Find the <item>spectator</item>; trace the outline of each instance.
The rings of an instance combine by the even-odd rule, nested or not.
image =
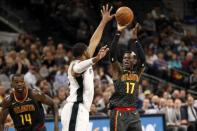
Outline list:
[[[153,65],[154,69],[158,70],[160,73],[159,74],[157,73],[159,77],[165,78],[167,74],[166,73],[168,68],[168,64],[165,60],[164,58],[164,54],[160,52],[158,55],[158,60],[155,60]],[[156,75],[156,72],[155,73]]]
[[[12,58],[10,53],[5,56],[6,64],[5,68],[3,69],[3,73],[4,73],[9,76],[14,75],[12,74],[20,73],[21,68],[18,68],[18,66],[16,62],[15,63],[13,56]]]
[[[167,102],[167,107],[162,109],[161,108],[161,112],[165,114],[167,127],[167,131],[173,131],[177,130],[176,123],[177,119],[176,121],[176,115],[174,107],[174,103],[172,99],[168,99]]]
[[[159,108],[160,112],[159,110],[160,113],[162,109],[163,110],[166,108],[167,104],[167,100],[163,98],[160,98],[159,103]]]
[[[154,114],[158,113],[158,109],[154,108],[151,108],[150,101],[149,99],[144,99],[143,103],[142,110],[144,113],[145,114]]]
[[[37,54],[32,52],[33,53],[29,53],[28,57],[30,62],[30,64],[35,65],[39,67],[41,67],[41,61],[38,55]]]
[[[180,91],[178,90],[174,90],[172,94],[172,97],[175,101],[175,99],[179,99],[180,97]]]
[[[28,72],[24,75],[24,79],[26,83],[30,85],[30,87],[35,87],[36,83],[38,79],[37,75],[38,75],[37,69],[34,65],[30,65],[29,68]]]
[[[37,88],[38,86],[42,92],[47,95],[51,97],[53,97],[54,92],[51,85],[46,79],[41,79],[43,80],[38,80],[36,84]]]
[[[57,93],[57,97],[59,100],[59,105],[60,109],[59,107],[59,112],[60,114],[62,110],[64,105],[66,104],[66,100],[65,102],[66,99],[69,95],[69,88],[64,86],[62,86],[58,88]]]
[[[141,109],[143,113],[147,114],[146,113],[146,112],[149,108],[150,107],[150,103],[149,99],[144,99],[143,102],[142,109]]]
[[[181,109],[182,103],[180,99],[175,99],[174,104],[175,111],[176,115],[176,120],[177,118],[176,125],[177,125],[179,130],[183,131],[187,131],[187,126],[186,125],[182,125],[181,122]]]
[[[188,52],[184,61],[182,63],[183,70],[190,73],[191,72],[190,67],[193,59],[193,55],[190,51],[189,54]]]
[[[151,49],[148,49],[148,51],[146,55],[146,59],[147,65],[148,63],[151,67],[154,63],[154,61],[158,60],[158,58],[156,54],[155,55]]]
[[[38,57],[39,55],[39,50],[36,44],[34,42],[32,45],[31,43],[30,49],[30,53],[35,53]]]
[[[155,33],[156,29],[156,25],[152,15],[149,13],[147,13],[146,17],[143,22],[143,28],[148,34],[149,35],[153,35]]]
[[[46,66],[49,70],[53,71],[53,68],[55,65],[54,53],[52,51],[48,51],[47,53],[46,51],[46,57],[45,55],[44,60],[42,64]]]
[[[151,108],[159,110],[158,109],[159,101],[159,97],[157,95],[153,95],[155,96],[152,96],[151,103],[150,102]]]
[[[62,66],[66,64],[66,62],[65,55],[66,55],[63,44],[61,43],[59,44],[58,44],[56,52],[55,61],[56,65],[58,66]]]
[[[30,65],[30,63],[27,57],[27,52],[25,50],[21,50],[19,54],[19,58],[21,59],[21,62],[24,66],[29,67]]]
[[[180,91],[180,99],[182,103],[185,103],[186,101],[186,90],[182,89]]]
[[[151,86],[149,81],[146,79],[144,79],[143,81],[142,79],[141,86],[142,91],[149,90],[151,90]]]
[[[64,86],[68,86],[69,84],[68,78],[67,71],[65,67],[65,66],[62,65],[62,66],[58,68],[60,69],[56,72],[54,84],[54,88],[57,89],[57,87]]]
[[[96,107],[95,104],[92,104],[90,110],[90,116],[106,116],[106,114],[101,112],[98,112]]]
[[[193,131],[197,130],[197,124],[196,126],[197,120],[197,110],[194,106],[194,98],[190,95],[188,95],[187,100],[187,105],[182,106],[181,109],[181,124],[189,125],[188,130],[189,131]]]
[[[51,52],[55,52],[55,43],[52,37],[48,37],[47,44],[47,46]]]
[[[172,54],[172,58],[168,63],[168,68],[171,69],[175,68],[176,69],[181,69],[182,67],[181,61],[177,58],[177,54],[175,53]]]
[[[189,79],[190,89],[196,90],[197,88],[197,70],[196,68],[190,76]]]

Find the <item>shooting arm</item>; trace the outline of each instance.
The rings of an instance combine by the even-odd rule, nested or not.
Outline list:
[[[110,46],[110,60],[112,64],[113,72],[113,78],[115,79],[119,78],[118,77],[121,73],[121,68],[120,64],[117,59],[117,46],[119,38],[120,38],[121,32],[117,31]]]
[[[117,47],[118,41],[120,37],[121,33],[117,31],[114,37],[110,46],[110,60],[113,64],[116,60],[117,62],[117,53],[116,50],[117,52]]]
[[[58,131],[58,109],[57,104],[54,103],[52,99],[53,98],[51,98],[40,91],[38,90],[33,90],[32,95],[33,93],[34,100],[35,98],[38,102],[39,101],[44,104],[51,106],[53,110],[54,119],[55,131]]]

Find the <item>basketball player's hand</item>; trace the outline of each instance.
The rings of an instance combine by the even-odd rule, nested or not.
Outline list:
[[[101,10],[102,17],[102,21],[104,21],[106,23],[110,21],[110,20],[115,16],[110,14],[113,8],[111,5],[110,8],[108,4],[104,6],[103,6]]]
[[[136,40],[137,38],[137,34],[140,28],[140,24],[138,22],[133,29],[131,31],[131,39],[132,39]]]
[[[127,28],[128,25],[122,26],[121,25],[117,23],[117,29],[120,33],[121,32],[126,28]]]
[[[96,57],[96,61],[98,61],[102,59],[102,58],[106,56],[106,55],[109,50],[110,49],[106,47],[108,46],[106,45],[102,47],[99,51]]]

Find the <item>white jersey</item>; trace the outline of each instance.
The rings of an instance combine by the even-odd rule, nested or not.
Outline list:
[[[79,60],[75,60],[73,61],[72,61],[68,69],[68,77],[70,84],[69,86],[70,90],[70,94],[67,99],[67,102],[72,102],[70,103],[78,102],[84,104],[85,108],[89,111],[91,106],[94,94],[94,74],[92,66],[91,66],[86,70],[79,76],[78,77],[74,77],[72,74],[72,69],[74,65],[75,64],[80,62]]]

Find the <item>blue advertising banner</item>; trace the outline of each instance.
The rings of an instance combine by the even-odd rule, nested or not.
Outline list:
[[[140,120],[141,118],[142,127],[143,131],[165,131],[165,120],[164,115],[160,114],[155,114],[153,115],[141,115],[141,116]],[[89,127],[89,131],[93,131],[95,128],[99,128],[99,131],[110,131],[109,128],[109,118],[107,117],[91,117],[90,120]],[[47,127],[47,131],[53,131],[54,124],[53,120],[46,120],[45,125]],[[9,131],[14,131],[14,129],[12,128],[10,128]],[[61,130],[61,122],[59,122],[59,126]]]
[[[165,131],[165,120],[164,115],[144,115],[140,117],[142,125],[142,130],[145,131]]]

